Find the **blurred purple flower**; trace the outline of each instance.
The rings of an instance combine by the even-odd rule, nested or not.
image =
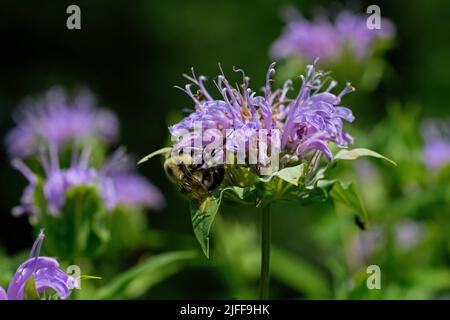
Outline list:
[[[271,48],[271,56],[275,59],[282,59],[291,56],[301,56],[305,61],[310,61],[319,56],[324,61],[333,60],[339,53],[340,49],[340,39],[336,36],[336,32],[332,23],[326,17],[317,17],[311,22],[306,19],[294,9],[290,9],[291,11],[286,14],[287,25],[283,33],[273,44]]]
[[[377,171],[373,164],[369,161],[366,159],[358,159],[355,161],[355,165],[354,167],[356,175],[358,179],[361,183],[367,183],[373,180],[377,175]]]
[[[326,16],[316,16],[313,21],[308,21],[295,9],[291,7],[286,10],[285,18],[286,16],[287,25],[281,36],[274,42],[271,48],[271,54],[274,59],[281,59],[296,55],[306,61],[310,61],[316,57],[320,57],[324,62],[333,62],[338,61],[344,51],[350,52],[354,58],[363,59],[369,55],[373,49],[374,44],[377,39],[394,37],[395,31],[395,27],[388,19],[381,19],[381,29],[368,29],[366,23],[368,16],[361,14],[353,14],[348,11],[341,11],[337,16],[333,24]]]
[[[15,116],[17,126],[10,131],[6,138],[6,145],[10,156],[22,158],[36,154],[42,146],[55,145],[60,148],[70,141],[78,141],[86,139],[99,139],[103,142],[110,144],[116,140],[119,128],[118,121],[115,115],[108,111],[95,108],[96,102],[94,96],[87,90],[80,91],[71,99],[61,87],[55,87],[46,92],[41,98],[36,100],[30,99],[26,101]]]
[[[49,158],[41,154],[40,160],[45,173],[43,189],[49,214],[59,216],[61,208],[64,204],[67,191],[76,186],[93,186],[98,188],[106,207],[111,210],[121,205],[137,208],[146,207],[155,209],[161,208],[164,202],[163,198],[159,191],[144,178],[133,172],[128,164],[124,165],[124,159],[128,159],[121,149],[110,159],[105,167],[99,171],[89,165],[90,149],[86,147],[79,158],[74,150],[69,168],[60,168],[57,149],[51,146]],[[23,174],[29,182],[22,197],[21,205],[13,209],[13,215],[19,215],[24,213],[37,214],[39,210],[34,203],[34,195],[37,179],[33,172],[20,159],[16,158],[12,162],[13,166]]]
[[[4,289],[0,287],[0,300],[25,300],[25,287],[28,280],[33,276],[37,292],[41,293],[50,288],[54,290],[60,299],[65,299],[69,297],[72,289],[80,287],[78,281],[61,270],[59,264],[56,259],[48,257],[39,256],[40,252],[40,249],[44,239],[44,233],[41,231],[36,240],[31,250],[29,259],[20,265],[10,283],[7,294]]]
[[[411,219],[405,219],[396,224],[395,229],[395,236],[396,242],[400,248],[405,249],[409,249],[413,247],[419,243],[423,237],[424,233],[424,225]]]
[[[57,149],[54,147],[50,147],[50,157],[41,154],[40,160],[45,173],[45,179],[43,189],[44,194],[47,204],[48,212],[56,216],[60,214],[60,210],[64,203],[67,190],[75,186],[86,185],[95,186],[98,182],[98,175],[97,171],[89,166],[89,148],[85,149],[78,160],[75,153],[72,159],[71,167],[64,169],[60,167]],[[23,193],[21,205],[13,209],[13,215],[19,215],[25,213],[29,213],[34,214],[40,211],[34,204],[34,194],[37,179],[35,175],[25,164],[22,160],[17,158],[12,160],[12,165],[24,175],[30,183]]]
[[[116,196],[116,204],[132,208],[141,208],[145,207],[150,209],[159,210],[163,208],[165,204],[164,198],[160,191],[146,179],[134,171],[135,169],[134,161],[126,154],[124,148],[119,148],[108,161],[100,173],[103,179],[107,181],[105,184],[110,184]]]
[[[195,105],[195,111],[178,123],[168,128],[173,137],[183,137],[182,141],[176,142],[175,148],[182,148],[195,146],[195,141],[199,139],[204,147],[212,142],[204,134],[207,129],[218,129],[227,140],[225,147],[228,151],[234,151],[231,146],[235,146],[235,141],[228,143],[230,139],[243,140],[248,148],[250,137],[255,136],[262,129],[266,129],[269,136],[275,134],[274,130],[280,131],[280,146],[282,152],[301,157],[307,156],[311,151],[318,150],[324,153],[329,160],[332,156],[328,143],[334,143],[341,148],[347,147],[354,139],[343,130],[343,120],[351,122],[355,119],[350,109],[339,105],[342,97],[353,89],[349,84],[337,95],[330,92],[338,83],[326,77],[323,72],[315,70],[315,65],[308,65],[306,69],[306,75],[302,77],[302,84],[296,98],[287,98],[292,82],[288,79],[282,88],[272,91],[270,83],[272,75],[275,71],[273,62],[267,73],[263,96],[258,96],[249,87],[249,78],[244,75],[242,85],[233,88],[222,72],[219,76],[217,86],[221,95],[219,99],[213,98],[204,86],[205,77],[201,76],[197,78],[195,74],[185,77],[199,88],[195,95],[191,88],[192,84],[187,84],[183,90],[191,97]],[[228,129],[241,130],[240,134],[230,136],[226,131]],[[201,130],[195,127],[200,123]]]
[[[371,256],[376,250],[378,248],[383,246],[386,240],[386,234],[385,230],[382,226],[378,225],[374,225],[367,230],[356,235],[352,240],[350,244],[350,257],[356,262],[360,262],[365,260]]]
[[[434,170],[439,169],[445,165],[450,163],[450,122],[431,119],[422,123],[422,135],[424,140],[424,144],[422,154],[422,159],[427,167]]]
[[[424,147],[424,152],[423,156],[426,166],[432,169],[437,169],[450,162],[450,141],[443,139],[436,139],[426,143]]]
[[[335,26],[337,34],[342,45],[347,45],[349,50],[353,53],[356,58],[363,59],[369,55],[373,49],[374,43],[379,39],[384,39],[393,37],[395,34],[395,27],[390,20],[383,18],[381,20],[381,29],[369,29],[366,24],[368,16],[363,14],[352,14],[351,12],[344,10],[338,14],[335,20]]]

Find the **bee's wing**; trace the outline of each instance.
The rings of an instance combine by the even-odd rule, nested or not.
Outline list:
[[[204,185],[198,180],[196,176],[193,175],[191,171],[188,170],[185,166],[181,166],[180,168],[185,175],[186,176],[186,180],[181,182],[181,185],[183,189],[187,190],[191,190],[190,197],[198,199],[202,199],[208,195],[208,191]]]

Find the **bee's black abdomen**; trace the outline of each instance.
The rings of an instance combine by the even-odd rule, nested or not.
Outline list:
[[[203,185],[205,185],[208,191],[211,191],[215,189],[220,186],[220,185],[223,181],[225,174],[225,170],[223,166],[216,166],[218,167],[214,167],[204,170],[203,172],[202,181]]]

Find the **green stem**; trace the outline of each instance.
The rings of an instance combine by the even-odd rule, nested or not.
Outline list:
[[[270,268],[270,255],[271,233],[271,205],[269,204],[262,208],[261,223],[261,233],[262,237],[261,254],[261,262],[260,285],[260,300],[267,300],[269,297]]]

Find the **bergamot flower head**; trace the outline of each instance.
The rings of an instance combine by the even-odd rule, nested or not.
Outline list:
[[[243,150],[246,154],[240,158],[247,160],[246,164],[267,165],[268,158],[262,150],[277,152],[282,156],[304,159],[308,158],[317,150],[330,161],[333,157],[329,144],[333,143],[340,148],[346,148],[353,142],[353,138],[343,129],[344,121],[351,122],[355,119],[351,110],[341,105],[341,98],[347,93],[353,91],[353,87],[348,83],[338,94],[332,93],[337,84],[324,72],[316,69],[315,63],[307,66],[305,75],[301,75],[301,85],[296,94],[291,96],[292,80],[287,80],[281,88],[272,89],[271,78],[275,71],[275,62],[268,69],[263,93],[259,94],[249,87],[249,79],[242,70],[235,70],[243,73],[242,84],[232,87],[223,72],[218,76],[216,84],[219,94],[217,99],[205,88],[205,76],[196,77],[194,71],[191,76],[185,76],[192,82],[183,89],[194,101],[194,111],[181,121],[168,128],[175,142],[174,149],[195,153],[199,150],[214,150],[214,159],[227,163],[227,156]],[[192,86],[197,86],[198,91],[194,94]]]
[[[119,130],[118,120],[114,114],[109,111],[97,107],[94,95],[86,89],[82,90],[71,96],[61,87],[54,87],[38,98],[26,100],[14,117],[17,126],[10,131],[5,139],[8,152],[11,157],[22,158],[38,154],[41,148],[53,145],[61,149],[67,144],[74,141],[78,142],[91,139],[96,139],[108,145],[116,141]]]
[[[134,209],[145,208],[160,209],[164,204],[164,200],[160,191],[144,178],[135,172],[130,159],[123,148],[118,149],[111,157],[102,168],[98,169],[93,167],[90,163],[90,148],[86,147],[78,154],[78,148],[73,148],[72,158],[69,166],[65,168],[60,165],[57,148],[52,146],[48,154],[42,150],[40,157],[40,163],[44,172],[44,176],[40,177],[27,166],[23,160],[16,158],[12,160],[12,165],[23,174],[30,184],[25,189],[21,201],[21,205],[13,209],[13,215],[20,215],[25,213],[37,215],[41,210],[35,203],[35,194],[39,178],[43,184],[42,190],[46,204],[46,209],[51,215],[58,216],[66,200],[66,193],[72,188],[78,186],[91,186],[97,188],[104,205],[109,211],[113,210],[118,206],[124,206]]]
[[[333,21],[324,15],[316,15],[312,21],[308,20],[301,15],[295,8],[290,7],[285,10],[285,17],[287,24],[281,36],[275,40],[271,48],[271,56],[277,60],[292,57],[299,57],[304,61],[308,61],[316,57],[320,57],[325,63],[335,63],[341,60],[345,53],[349,54],[352,58],[360,61],[365,59],[373,53],[377,40],[389,39],[393,37],[395,33],[395,28],[392,22],[385,18],[381,18],[380,29],[369,29],[367,26],[367,16],[363,14],[356,14],[344,9],[338,13]]]

